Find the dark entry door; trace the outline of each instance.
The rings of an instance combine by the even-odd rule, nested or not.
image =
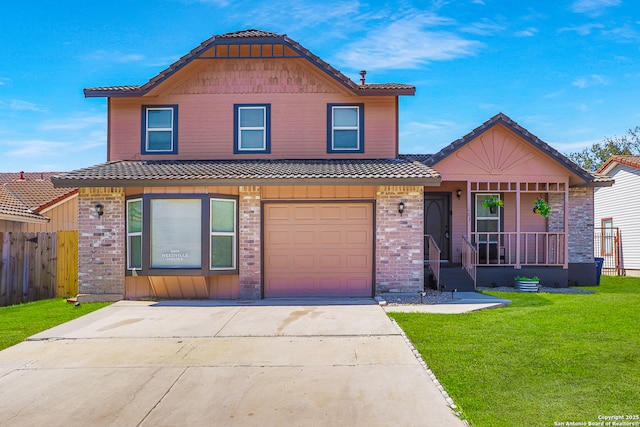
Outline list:
[[[451,195],[448,193],[425,193],[424,198],[425,230],[425,235],[431,235],[441,250],[441,260],[447,261],[451,261],[450,257],[451,245],[451,207]],[[425,246],[425,258],[428,258],[428,253]]]

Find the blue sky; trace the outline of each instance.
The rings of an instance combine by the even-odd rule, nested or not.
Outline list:
[[[67,171],[106,161],[106,99],[84,99],[83,88],[144,83],[212,35],[252,28],[286,34],[358,82],[360,70],[366,69],[368,83],[408,83],[418,87],[415,97],[401,97],[400,152],[405,153],[434,153],[501,111],[542,139],[566,154],[610,137],[624,135],[628,129],[640,125],[640,7],[635,0],[500,1],[494,0],[435,0],[353,1],[311,0],[300,1],[244,0],[66,1],[26,1],[5,3],[0,18],[0,171]]]

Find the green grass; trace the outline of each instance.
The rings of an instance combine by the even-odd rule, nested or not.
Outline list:
[[[591,288],[595,294],[539,294],[487,292],[513,301],[506,307],[459,315],[390,313],[407,334],[470,424],[477,427],[496,426],[552,426],[557,423],[598,421],[598,415],[640,415],[640,278],[602,277],[601,287]]]
[[[0,307],[0,350],[7,348],[20,342],[32,335],[84,315],[110,304],[108,303],[86,303],[76,307],[74,304],[67,303],[65,299],[49,299],[40,301],[4,307]]]

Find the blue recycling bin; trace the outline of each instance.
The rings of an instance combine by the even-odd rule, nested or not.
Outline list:
[[[604,260],[604,258],[600,257],[595,257],[594,259],[596,266],[596,285],[600,286],[600,282],[602,271]]]

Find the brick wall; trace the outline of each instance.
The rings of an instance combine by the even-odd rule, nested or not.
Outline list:
[[[423,214],[424,204],[423,187],[413,186],[409,187],[399,186],[380,186],[376,194],[376,293],[392,290],[407,292],[416,292],[422,290],[424,281],[423,228]],[[401,201],[405,203],[405,210],[402,216],[398,213],[398,203]]]
[[[240,286],[239,297],[242,299],[259,299],[261,296],[261,243],[260,245],[261,213],[261,192],[259,186],[240,186],[239,191],[239,264]]]
[[[569,226],[569,263],[593,263],[594,204],[593,199],[594,193],[592,188],[571,188],[569,191],[569,204],[568,208]]]
[[[79,294],[90,294],[105,297],[100,299],[115,300],[123,298],[125,287],[125,210],[124,193],[122,188],[80,188],[78,202],[79,227],[78,257],[79,261],[78,278]],[[95,209],[96,204],[103,204],[105,213],[99,217]]]
[[[564,193],[549,193],[548,198],[548,203],[552,208],[551,213],[548,219],[548,232],[563,232],[565,227],[564,212],[565,203],[564,202]]]

